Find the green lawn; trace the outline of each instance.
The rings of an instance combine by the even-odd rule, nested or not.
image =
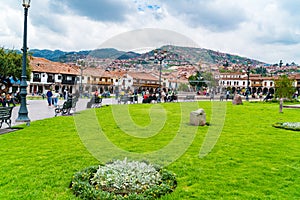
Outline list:
[[[104,139],[97,143],[98,135],[94,135],[95,130],[101,130],[111,143],[123,149],[126,153],[138,154],[139,158],[152,152],[158,152],[165,147],[182,131],[181,139],[171,147],[179,158],[166,167],[173,172],[177,174],[178,186],[174,192],[160,199],[287,199],[300,199],[300,132],[273,128],[272,124],[279,122],[294,122],[299,121],[299,109],[284,109],[284,113],[279,113],[279,105],[267,103],[253,103],[245,102],[244,105],[234,106],[228,101],[226,108],[226,115],[223,129],[215,129],[221,131],[213,140],[217,141],[216,145],[211,144],[212,151],[202,158],[198,157],[207,132],[217,127],[222,128],[224,118],[218,106],[209,102],[198,102],[198,106],[192,102],[183,104],[175,103],[170,103],[155,105],[135,104],[127,106],[121,105],[110,106],[84,111],[75,116],[63,116],[34,122],[28,127],[8,134],[0,135],[0,199],[75,199],[69,188],[70,181],[74,173],[84,168],[118,156],[116,151],[109,149]],[[204,108],[210,126],[201,127],[197,128],[189,125],[189,113],[196,107]],[[175,151],[185,149],[177,144],[187,145],[187,149],[182,156]],[[155,156],[163,158],[162,152],[151,156],[150,160],[155,160]],[[168,149],[166,159],[171,159],[173,151]],[[137,125],[134,129],[130,123]],[[132,118],[128,121],[127,114]]]

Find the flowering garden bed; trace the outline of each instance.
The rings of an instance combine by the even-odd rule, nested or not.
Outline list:
[[[273,127],[286,129],[289,130],[300,131],[300,122],[287,122],[279,123],[280,122],[273,124]]]
[[[130,162],[126,159],[122,161],[118,160],[104,165],[96,166],[92,166],[75,173],[70,184],[71,189],[75,195],[83,199],[100,199],[104,200],[117,199],[119,200],[124,199],[155,199],[160,197],[175,190],[177,184],[176,179],[174,174],[157,166],[152,165],[145,162],[132,161]]]

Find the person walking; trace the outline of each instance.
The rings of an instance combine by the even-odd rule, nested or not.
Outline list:
[[[13,106],[14,108],[16,106],[14,102],[14,100],[10,93],[7,93],[6,96],[6,101],[8,108],[12,102]]]
[[[2,93],[0,97],[0,101],[3,107],[6,107],[6,97],[5,93]]]
[[[54,93],[52,97],[52,101],[54,106],[56,107],[58,104],[58,99],[60,95],[59,94],[57,90],[55,91],[54,92]]]
[[[53,105],[52,104],[52,98],[53,94],[51,90],[49,89],[46,94],[48,105],[49,106]]]

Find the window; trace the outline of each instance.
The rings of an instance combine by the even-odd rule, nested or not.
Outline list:
[[[60,75],[58,75],[58,80],[61,80],[62,78],[62,76]]]
[[[273,82],[270,82],[270,86],[272,87],[273,86]]]
[[[33,78],[38,79],[40,78],[40,74],[36,73],[34,73],[33,76]]]

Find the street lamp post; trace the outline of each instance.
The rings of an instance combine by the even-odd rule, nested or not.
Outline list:
[[[249,96],[248,96],[250,92],[249,85],[250,79],[249,81],[250,77],[250,62],[247,62],[247,82],[246,97],[246,101],[249,101]]]
[[[165,59],[167,55],[167,51],[166,50],[160,51],[156,50],[155,49],[154,54],[155,59],[159,61],[159,101],[158,99],[159,103],[161,100],[161,85],[162,87],[161,83],[162,69],[162,63],[164,59]]]
[[[83,92],[83,81],[82,83],[83,77],[83,71],[87,69],[88,67],[89,66],[85,64],[84,60],[78,60],[77,63],[79,65],[80,73],[80,80],[79,93],[82,98]]]
[[[84,95],[82,94],[83,92],[83,85],[82,81],[83,77],[83,70],[84,70],[81,66],[80,69],[80,76],[81,74],[80,81],[80,96]]]
[[[27,92],[27,77],[26,73],[27,61],[27,22],[28,10],[30,6],[30,0],[23,0],[24,14],[24,30],[23,41],[23,45],[22,52],[23,50],[22,65],[22,72],[21,76],[20,89],[21,103],[18,115],[18,117],[16,120],[16,122],[26,122],[28,126],[30,122],[28,115],[28,113],[26,100]]]

